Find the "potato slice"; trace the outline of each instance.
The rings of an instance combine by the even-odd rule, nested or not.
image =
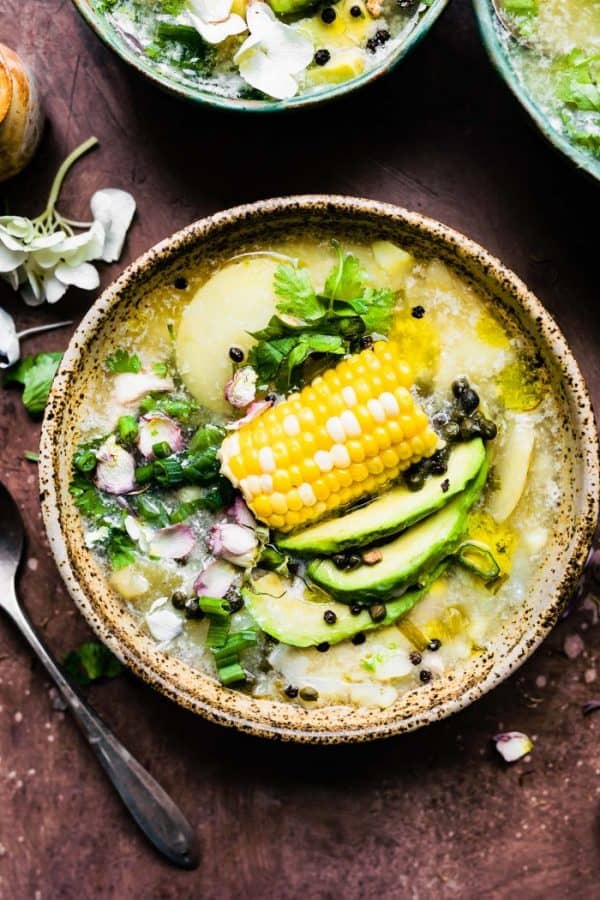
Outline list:
[[[197,292],[183,313],[177,335],[176,352],[178,369],[188,390],[201,404],[218,413],[229,413],[231,409],[224,396],[224,388],[233,371],[228,349],[235,344],[247,352],[254,342],[247,332],[258,330],[265,326],[275,310],[276,299],[273,288],[274,273],[281,261],[262,256],[242,258],[228,264],[208,280]]]
[[[535,440],[534,423],[528,415],[516,415],[509,419],[507,432],[493,464],[499,487],[492,495],[488,504],[488,511],[497,523],[501,523],[508,519],[516,507],[524,490]]]

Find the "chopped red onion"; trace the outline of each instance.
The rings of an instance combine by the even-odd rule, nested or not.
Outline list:
[[[150,460],[154,458],[153,446],[159,443],[166,442],[174,453],[183,449],[184,442],[180,427],[173,419],[161,412],[144,415],[140,419],[139,424],[138,447],[143,456]]]
[[[236,524],[252,529],[256,529],[256,520],[245,502],[241,496],[237,495],[232,506],[227,511],[227,516],[234,520]]]
[[[101,446],[97,452],[97,464],[94,477],[94,482],[99,489],[108,493],[119,495],[128,493],[135,488],[135,461],[133,456],[116,442],[115,436],[111,435]]]
[[[237,408],[244,408],[250,405],[254,401],[256,394],[257,373],[253,367],[249,366],[244,366],[236,371],[225,387],[225,398],[231,405]]]
[[[114,381],[114,395],[118,403],[129,404],[136,402],[149,393],[154,392],[168,392],[174,389],[173,379],[169,377],[163,378],[150,373],[138,372],[140,373],[122,373],[115,376]]]
[[[207,596],[219,598],[224,597],[236,578],[236,572],[234,567],[221,559],[208,564],[199,574],[194,583],[194,590],[198,596]]]
[[[533,750],[534,745],[530,738],[523,733],[515,731],[497,734],[493,738],[497,750],[506,762],[514,762],[525,756]]]
[[[241,418],[230,423],[225,426],[227,430],[236,430],[252,421],[272,406],[274,402],[273,400],[262,400],[252,402],[248,407],[245,415]]]
[[[247,527],[232,523],[217,523],[211,529],[207,537],[207,545],[214,556],[223,558],[234,564],[245,568],[254,562],[258,545],[258,541],[253,531]]]
[[[165,527],[156,531],[150,543],[149,550],[150,555],[161,558],[180,559],[189,555],[196,542],[195,536],[190,526],[181,523],[174,525]]]

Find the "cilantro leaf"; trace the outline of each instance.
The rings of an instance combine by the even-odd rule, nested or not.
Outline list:
[[[559,99],[577,109],[586,112],[600,112],[600,54],[587,55],[579,49],[575,49],[568,54],[560,58],[555,65],[557,80],[556,92]]]
[[[393,292],[387,288],[379,289],[367,288],[363,297],[367,307],[366,312],[361,317],[367,333],[372,332],[376,332],[380,334],[387,334],[392,324],[393,315],[395,304],[395,298]]]
[[[325,314],[326,310],[323,304],[317,297],[311,283],[309,274],[307,270],[300,269],[290,264],[278,266],[274,278],[274,289],[278,297],[283,298],[277,305],[277,309],[280,313],[290,315],[308,322],[318,320]]]
[[[123,672],[124,668],[120,662],[103,644],[93,641],[82,643],[78,648],[69,652],[63,661],[63,667],[68,676],[81,685],[87,686],[93,682],[103,678],[115,678]]]
[[[3,384],[17,383],[23,385],[22,401],[28,412],[32,415],[37,415],[42,413],[46,405],[53,380],[63,355],[61,352],[49,352],[23,358],[16,366],[4,375]]]
[[[329,301],[353,299],[361,295],[364,283],[369,279],[358,258],[350,254],[345,253],[338,242],[334,240],[333,244],[337,254],[337,262],[325,283],[324,292]]]
[[[131,564],[135,561],[135,557],[136,543],[127,533],[121,530],[112,528],[110,531],[105,547],[109,563],[114,570],[119,570]]]
[[[105,362],[105,367],[108,372],[113,374],[120,373],[138,373],[141,369],[141,362],[137,354],[130,354],[122,348],[119,348],[108,356]]]

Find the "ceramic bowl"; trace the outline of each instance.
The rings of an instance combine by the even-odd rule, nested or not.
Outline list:
[[[326,86],[307,96],[300,96],[286,100],[252,100],[229,98],[180,82],[160,71],[156,64],[141,52],[98,11],[93,0],[73,0],[74,5],[99,37],[126,62],[140,72],[144,77],[173,95],[195,102],[225,109],[246,112],[279,112],[283,110],[316,105],[347,94],[371,82],[393,70],[408,53],[420,43],[451,0],[433,0],[430,7],[421,17],[420,21],[403,43],[386,57],[379,65],[357,77],[341,84]]]
[[[128,667],[179,704],[214,721],[259,735],[305,742],[352,742],[382,737],[424,726],[468,705],[503,680],[532,653],[554,625],[584,564],[597,518],[599,489],[598,440],[589,397],[581,374],[565,340],[552,317],[514,274],[470,239],[424,216],[376,201],[330,196],[306,196],[264,201],[222,212],[193,224],[155,246],[130,266],[90,309],[71,340],[54,383],[43,423],[40,468],[42,510],[52,552],[69,592],[96,633]],[[101,570],[84,545],[79,515],[69,494],[70,462],[77,435],[78,413],[85,401],[89,374],[104,360],[115,324],[124,320],[149,290],[188,271],[207,258],[229,258],[243,244],[279,239],[288,233],[330,236],[342,233],[354,240],[369,241],[378,238],[393,240],[421,258],[438,257],[485,295],[504,305],[532,338],[551,373],[564,418],[564,429],[573,433],[565,460],[571,487],[560,510],[548,562],[543,565],[520,610],[485,651],[459,670],[409,693],[387,709],[335,707],[310,710],[283,703],[255,699],[220,685],[217,681],[164,652],[140,628],[121,598],[109,589]]]
[[[482,40],[489,56],[495,68],[541,132],[553,146],[567,157],[580,169],[600,180],[600,159],[595,158],[568,138],[562,131],[558,129],[521,80],[508,55],[506,34],[494,11],[492,0],[472,0]]]

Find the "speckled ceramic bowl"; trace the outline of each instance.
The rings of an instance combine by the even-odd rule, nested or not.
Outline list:
[[[494,11],[492,0],[472,0],[481,36],[491,61],[514,95],[529,114],[535,124],[550,143],[573,162],[576,166],[600,181],[600,159],[596,159],[565,135],[552,121],[523,83],[515,70],[507,52],[506,34]]]
[[[40,467],[41,497],[44,519],[54,557],[71,595],[97,634],[127,666],[172,699],[214,721],[260,735],[306,742],[349,742],[377,738],[415,729],[465,707],[504,679],[531,654],[556,621],[585,561],[598,513],[599,480],[597,435],[589,398],[580,372],[557,325],[522,282],[478,245],[453,230],[420,215],[375,201],[329,196],[308,196],[266,201],[229,210],[193,224],[156,246],[129,267],[90,309],[72,339],[55,380],[43,424]],[[551,374],[563,413],[563,427],[572,434],[564,464],[570,476],[572,491],[564,500],[548,563],[544,565],[517,615],[486,650],[463,668],[405,695],[387,709],[336,707],[308,710],[288,704],[254,699],[227,687],[160,650],[129,613],[123,600],[109,589],[99,567],[84,545],[79,515],[69,495],[70,464],[81,406],[85,404],[88,376],[105,357],[115,322],[126,319],[139,301],[154,287],[183,273],[206,258],[227,258],[248,242],[279,240],[288,233],[330,236],[342,234],[364,241],[380,238],[396,241],[420,257],[439,257],[484,294],[505,305],[534,340]]]
[[[402,44],[388,55],[379,65],[357,77],[343,83],[326,86],[306,96],[300,96],[286,100],[251,100],[230,98],[180,82],[162,72],[152,60],[146,56],[121,32],[117,31],[97,9],[97,0],[72,0],[76,8],[100,38],[125,61],[150,81],[172,94],[195,102],[225,109],[247,112],[279,112],[283,110],[316,105],[344,95],[365,85],[393,70],[408,53],[420,43],[451,0],[432,0],[430,8],[423,14],[417,25]]]

